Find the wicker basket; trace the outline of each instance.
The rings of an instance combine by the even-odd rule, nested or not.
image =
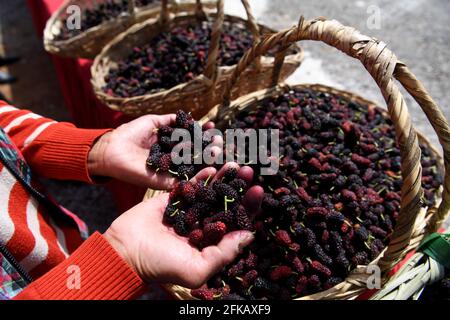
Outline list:
[[[255,58],[265,53],[279,43],[286,45],[302,40],[310,40],[321,41],[340,50],[350,56],[361,61],[378,85],[382,92],[388,107],[387,115],[392,119],[401,153],[403,182],[401,208],[398,220],[389,244],[376,260],[369,265],[378,265],[382,272],[382,284],[389,280],[389,271],[410,252],[416,249],[425,236],[437,230],[449,214],[450,196],[450,177],[449,173],[450,157],[450,129],[443,113],[426,91],[424,87],[403,63],[399,61],[383,42],[363,35],[353,28],[347,27],[334,20],[319,19],[306,21],[302,18],[298,26],[267,37],[248,51],[238,64],[225,93],[223,105],[215,106],[201,121],[217,121],[217,127],[226,126],[228,121],[239,111],[244,109],[255,108],[261,100],[279,95],[293,87],[285,85],[279,86],[242,97],[230,104],[230,92],[241,74],[252,62]],[[446,172],[444,185],[437,193],[437,207],[427,208],[422,207],[423,191],[421,185],[421,170],[419,141],[430,148],[440,161]],[[444,151],[444,163],[438,153],[424,137],[417,134],[412,125],[407,107],[399,88],[394,80],[398,80],[419,104],[437,133]],[[299,300],[328,299],[354,299],[366,290],[369,277],[367,270],[368,266],[358,266],[349,275],[345,281],[330,289],[316,294],[300,298]],[[375,105],[357,95],[320,85],[299,85],[294,88],[307,88],[339,95],[366,105]],[[193,299],[189,289],[178,286],[168,286],[169,291],[178,299]],[[149,190],[147,197],[152,197],[156,193]],[[282,56],[278,56],[278,60],[282,60]]]
[[[223,14],[223,0],[218,0],[217,4],[218,14],[203,12],[200,2],[195,11],[180,12],[174,15],[170,16],[164,8],[164,0],[160,19],[152,19],[141,24],[136,25],[112,41],[95,60],[92,70],[92,84],[97,97],[111,108],[133,116],[138,116],[150,113],[157,114],[165,114],[177,111],[180,107],[191,112],[195,117],[199,118],[204,115],[215,105],[221,102],[225,86],[236,66],[226,67],[217,67],[217,60],[219,49],[221,29],[224,21],[244,25],[248,24],[256,42],[259,40],[259,33],[273,33],[271,29],[257,24],[251,13],[247,0],[242,0],[247,13],[248,21],[237,17]],[[207,18],[216,19],[212,29],[212,37],[208,60],[204,73],[191,81],[161,92],[129,98],[119,98],[108,95],[101,90],[105,84],[104,78],[120,59],[128,55],[132,47],[147,43],[163,30],[171,29],[175,26],[187,26],[198,22],[199,15],[204,17],[206,13]],[[275,58],[271,57],[262,57],[247,71],[243,75],[232,95],[235,98],[271,86],[272,72]],[[296,46],[296,54],[287,56],[280,71],[282,80],[286,78],[296,70],[303,58],[303,51]]]
[[[126,12],[115,19],[112,19],[89,29],[71,38],[62,40],[57,37],[61,34],[62,27],[67,15],[67,8],[72,5],[76,5],[83,9],[90,8],[96,3],[100,3],[101,0],[96,1],[86,0],[66,0],[62,6],[51,16],[46,25],[44,32],[44,47],[50,53],[65,57],[78,58],[94,59],[109,42],[117,35],[125,31],[133,25],[158,16],[160,11],[160,5],[158,2],[141,8],[134,8],[134,0],[130,1],[130,7],[129,12]],[[178,4],[170,2],[170,10],[174,12],[190,10],[195,7],[195,2],[191,1]],[[215,2],[208,2],[205,6],[212,10]]]

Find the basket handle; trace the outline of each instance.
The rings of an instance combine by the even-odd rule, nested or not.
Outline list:
[[[128,12],[130,16],[134,16],[135,14],[135,10],[136,6],[135,4],[135,0],[129,0],[128,3]]]
[[[225,17],[224,10],[224,0],[217,0],[217,17],[212,27],[211,36],[210,46],[206,66],[203,74],[206,78],[215,80],[217,77],[218,68],[217,63],[220,51],[220,42],[222,31],[222,29]]]
[[[400,213],[389,245],[379,264],[382,269],[386,270],[396,263],[409,243],[414,230],[416,218],[420,212],[423,201],[423,190],[421,185],[422,169],[420,161],[421,151],[416,131],[413,127],[408,109],[404,99],[394,79],[398,80],[421,106],[438,135],[444,151],[445,171],[446,171],[443,195],[443,199],[438,210],[437,220],[443,220],[449,213],[450,201],[450,128],[446,119],[438,105],[434,102],[421,84],[403,63],[387,48],[386,44],[371,37],[363,35],[355,29],[345,26],[334,20],[327,20],[323,18],[307,21],[302,17],[298,26],[281,32],[266,36],[263,40],[256,44],[242,57],[228,83],[225,92],[222,113],[229,107],[232,89],[240,76],[248,66],[252,64],[255,58],[267,53],[271,49],[280,44],[282,50],[294,43],[301,40],[308,40],[321,41],[336,48],[361,62],[376,82],[380,89],[387,104],[389,114],[395,127],[397,141],[400,148],[403,184],[401,192],[402,196]]]
[[[160,17],[159,22],[160,20],[160,24],[164,26],[165,25],[169,22],[170,18],[169,6],[168,5],[168,0],[161,0],[161,4]]]
[[[204,20],[206,17],[206,15],[203,9],[203,5],[201,0],[196,0],[196,5],[195,14],[199,20]]]
[[[212,29],[211,42],[208,59],[207,65],[205,69],[204,75],[210,79],[215,79],[214,77],[218,67],[217,64],[217,59],[219,55],[220,49],[220,38],[225,16],[224,11],[224,7],[223,0],[218,0],[217,7],[218,14],[214,25]],[[241,0],[241,4],[242,3],[246,12],[248,25],[253,37],[254,43],[258,43],[260,40],[260,32],[259,27],[253,14],[250,6],[247,0]],[[258,58],[256,62],[257,69],[260,67],[260,58]],[[197,2],[202,2],[199,0],[197,0]]]
[[[247,18],[247,22],[250,30],[252,34],[254,43],[258,43],[260,41],[261,37],[260,29],[257,22],[255,17],[254,16],[250,5],[248,1],[249,0],[241,0],[242,3],[246,12]],[[255,62],[256,70],[260,70],[261,64],[261,57],[258,57]]]

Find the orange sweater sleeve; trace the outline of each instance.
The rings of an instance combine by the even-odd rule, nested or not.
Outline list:
[[[88,173],[87,162],[89,151],[96,140],[110,129],[100,130],[80,129],[69,123],[59,123],[47,118],[42,117],[26,110],[20,110],[8,105],[4,102],[0,101],[0,125],[20,150],[24,156],[27,162],[35,173],[42,177],[53,179],[66,180],[77,180],[92,183]]]
[[[146,287],[145,283],[141,279],[117,253],[114,249],[99,233],[95,233],[78,248],[70,257],[24,289],[15,299],[20,300],[127,300],[135,298],[142,294]]]

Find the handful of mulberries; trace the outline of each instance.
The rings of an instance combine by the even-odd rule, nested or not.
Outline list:
[[[203,164],[194,164],[197,157],[201,156],[200,152],[201,152],[211,143],[211,139],[207,139],[206,137],[202,137],[202,144],[201,148],[195,148],[194,143],[195,134],[203,133],[202,129],[197,122],[195,122],[191,115],[181,110],[176,113],[176,120],[174,126],[163,126],[158,129],[158,142],[152,145],[149,156],[147,160],[147,166],[151,169],[159,173],[169,173],[182,180],[190,180],[193,176],[206,166]],[[183,129],[188,131],[190,135],[190,142],[183,141],[184,145],[181,146],[184,152],[190,152],[190,161],[180,164],[175,164],[173,160],[174,152],[173,154],[173,149],[180,141],[172,141],[172,135],[176,129]]]
[[[166,209],[164,216],[164,223],[172,226],[177,234],[184,237],[188,237],[191,244],[200,249],[212,245],[218,244],[226,233],[238,230],[252,230],[252,223],[249,214],[242,204],[243,197],[248,188],[246,181],[238,177],[238,171],[233,168],[227,170],[222,178],[210,183],[210,179],[196,182],[182,181],[170,194],[170,203]]]

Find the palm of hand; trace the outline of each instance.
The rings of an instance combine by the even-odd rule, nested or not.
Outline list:
[[[157,136],[154,132],[163,125],[169,125],[174,119],[174,115],[158,116],[148,115],[121,126],[111,133],[105,139],[103,154],[103,165],[104,175],[113,177],[117,179],[139,185],[150,187],[156,189],[167,189],[173,186],[175,180],[168,175],[164,174],[159,174],[147,168],[146,163],[150,148],[157,140]]]

